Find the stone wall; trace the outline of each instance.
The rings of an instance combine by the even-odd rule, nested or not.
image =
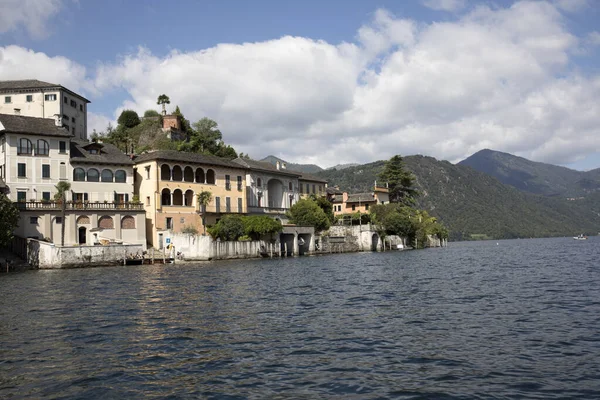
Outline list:
[[[61,247],[54,244],[34,239],[27,239],[27,261],[31,267],[43,269],[68,268],[73,268],[94,266],[123,265],[123,259],[131,255],[142,254],[145,249],[145,245],[138,244],[134,245],[83,246],[67,246]]]

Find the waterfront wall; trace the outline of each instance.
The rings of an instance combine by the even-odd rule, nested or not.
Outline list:
[[[26,259],[29,265],[34,268],[47,269],[72,268],[93,266],[122,265],[125,257],[138,254],[141,255],[145,249],[145,245],[140,244],[97,246],[66,246],[62,247],[54,244],[34,239],[27,239],[27,252]]]

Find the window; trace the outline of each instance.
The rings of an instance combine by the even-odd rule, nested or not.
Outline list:
[[[66,153],[66,142],[64,141],[59,141],[59,153],[63,153],[62,154]]]
[[[45,201],[50,201],[50,197],[51,193],[49,192],[42,192],[42,200]]]
[[[299,185],[299,193],[302,194],[303,192],[303,185],[301,182]]]
[[[113,175],[112,171],[108,169],[103,169],[101,175],[101,181],[104,182],[112,182],[113,180]]]
[[[365,204],[365,210],[369,210],[369,204],[367,204],[369,203]]]
[[[288,187],[289,191],[292,191],[293,189],[293,184],[290,180]]]
[[[353,203],[352,207],[352,211],[355,211],[355,206]]]
[[[73,117],[71,117],[71,122],[75,123],[76,121],[77,120]]]
[[[319,185],[318,189],[319,193],[322,193],[322,185]]]
[[[60,163],[59,175],[59,179],[64,180],[68,179],[67,178],[66,168],[66,164],[63,162]]]
[[[226,197],[226,212],[229,213],[231,212],[231,201],[230,197]]]
[[[50,178],[50,165],[48,164],[42,164],[42,178]]]
[[[218,196],[216,197],[215,198],[215,208],[217,213],[221,212],[220,211],[220,197]]]
[[[257,187],[262,187],[262,182],[261,178],[257,178]]]
[[[17,194],[17,201],[20,202],[25,202],[26,200],[26,192],[24,191],[18,191]]]
[[[11,103],[11,96],[5,96],[4,101],[6,103]]]
[[[316,190],[316,186],[314,183],[312,186],[312,192],[313,194],[317,192],[316,191],[315,188]]]
[[[37,225],[38,225],[38,217],[36,216],[32,217],[30,217],[30,224]]]
[[[56,223],[58,224],[62,224],[62,217],[56,217],[55,220]]]
[[[18,177],[23,178],[27,177],[26,176],[26,164],[24,163],[18,163]]]
[[[145,168],[146,174],[146,179],[150,179],[150,171],[151,167],[150,166],[146,166]]]
[[[230,175],[225,175],[225,184],[226,190],[230,190],[231,188]]]
[[[99,218],[98,223],[98,227],[104,229],[114,229],[114,222],[112,217],[108,216],[103,216]]]
[[[49,155],[49,145],[47,141],[40,139],[38,139],[37,142],[37,149],[36,154],[39,155]]]
[[[73,171],[73,181],[85,181],[85,170],[82,168],[75,168]]]
[[[80,104],[80,111],[83,111],[83,106],[84,105]]]
[[[32,144],[30,140],[24,138],[20,138],[18,143],[18,147],[17,151],[18,155],[31,155],[32,151]]]
[[[72,128],[72,134],[75,135],[76,131],[76,129],[74,125]]]
[[[33,95],[26,95],[26,102],[33,102]]]
[[[55,94],[46,94],[44,97],[45,101],[56,101],[57,97],[57,95]]]
[[[171,217],[166,217],[166,229],[170,229],[169,230],[173,229],[173,218]]]
[[[238,204],[238,212],[241,213],[243,212],[243,207],[242,198],[238,198],[237,200]]]
[[[64,103],[67,104],[68,102],[68,100],[66,96],[64,98]]]
[[[242,190],[242,176],[237,176],[237,190],[240,191]]]
[[[96,149],[89,149],[88,152],[90,154],[98,154],[98,150]]]
[[[98,170],[94,168],[90,168],[87,172],[87,181],[90,182],[99,182],[99,174]]]
[[[115,173],[115,182],[118,183],[125,183],[126,181],[126,172],[123,170],[117,170]]]
[[[146,199],[146,205],[149,206],[150,206],[150,196],[147,196]]]
[[[75,108],[76,108],[76,102],[73,100],[71,100],[70,103],[71,106]]]
[[[63,114],[62,119],[63,117],[63,122],[69,122],[69,117],[65,114]]]

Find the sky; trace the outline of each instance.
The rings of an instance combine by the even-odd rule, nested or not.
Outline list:
[[[257,160],[271,154],[291,162],[314,163],[326,168],[341,163],[365,163],[401,155],[422,154],[455,163],[484,148],[511,153],[529,159],[586,171],[600,166],[600,0],[492,1],[459,0],[367,1],[339,0],[268,1],[196,0],[161,1],[93,0],[0,0],[0,80],[37,79],[62,85],[89,98],[88,133],[104,131],[124,109],[160,111],[155,99],[164,92],[171,98],[170,111],[177,105],[191,122],[207,117],[217,121],[226,143]]]

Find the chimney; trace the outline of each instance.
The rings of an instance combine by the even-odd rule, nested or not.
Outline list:
[[[59,114],[54,114],[55,121],[55,125],[58,127],[62,127],[62,116]]]
[[[280,170],[281,166],[279,161],[276,161],[276,166],[277,170]]]

